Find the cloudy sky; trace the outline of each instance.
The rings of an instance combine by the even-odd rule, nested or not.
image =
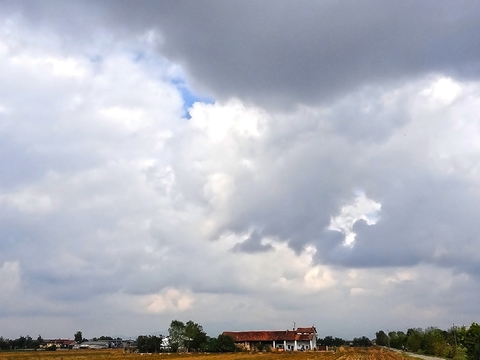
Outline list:
[[[409,327],[442,327],[479,321],[480,284],[480,3],[472,1],[219,1],[10,1],[0,1],[0,336],[14,338],[23,335],[71,338],[78,329],[87,337],[113,335],[165,334],[171,319],[198,321],[212,337],[225,330],[280,329],[316,324],[319,336],[374,337],[376,330],[405,330]]]

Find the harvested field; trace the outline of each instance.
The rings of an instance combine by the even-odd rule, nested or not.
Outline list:
[[[209,360],[218,360],[222,359],[231,360],[399,360],[404,359],[401,355],[390,351],[378,348],[370,348],[366,349],[358,348],[341,348],[334,352],[296,352],[274,353],[249,353],[209,354],[126,354],[121,350],[61,350],[54,352],[34,351],[0,352],[0,360],[148,360],[180,359]]]

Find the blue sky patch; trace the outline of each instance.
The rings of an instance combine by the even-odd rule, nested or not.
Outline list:
[[[174,83],[180,92],[182,96],[183,102],[183,107],[185,115],[184,116],[188,119],[192,118],[191,117],[189,112],[189,108],[196,102],[200,102],[212,104],[216,101],[212,97],[206,96],[200,96],[191,91],[183,81],[174,82]]]

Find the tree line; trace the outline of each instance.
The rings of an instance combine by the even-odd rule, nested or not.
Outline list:
[[[380,346],[388,346],[393,348],[406,350],[422,354],[437,356],[461,360],[466,356],[468,360],[480,360],[480,325],[473,323],[468,327],[464,326],[458,327],[453,326],[447,330],[442,330],[436,327],[429,327],[424,330],[420,328],[409,328],[406,333],[402,331],[393,331],[386,333],[382,330],[376,332],[376,344]]]
[[[197,351],[218,353],[225,352],[233,352],[238,350],[232,337],[221,334],[216,337],[210,337],[206,334],[201,325],[190,320],[185,323],[178,320],[172,320],[168,330],[167,346],[165,346],[164,337],[161,335],[142,335],[137,338],[137,347],[140,352],[147,352],[149,353],[167,351],[171,352],[186,351],[188,352]]]
[[[229,336],[221,334],[216,337],[210,337],[206,334],[201,325],[190,320],[185,323],[178,320],[173,320],[168,330],[168,337],[165,339],[163,335],[141,335],[137,337],[136,342],[137,349],[141,352],[146,352],[150,353],[168,351],[176,352],[179,351],[198,351],[218,353],[223,352],[233,352],[238,350],[233,339]],[[36,350],[47,344],[40,334],[36,340],[28,335],[12,340],[0,336],[0,350],[24,350],[29,349]],[[88,341],[83,335],[81,331],[77,331],[74,335],[74,339],[78,344]],[[92,338],[92,341],[101,340],[114,340],[114,338],[107,336],[101,336],[97,338]],[[54,345],[45,350],[57,350]]]
[[[5,350],[26,349],[36,349],[40,348],[40,346],[44,344],[44,340],[40,335],[35,339],[28,335],[22,336],[16,339],[11,339],[0,337],[0,350]]]
[[[350,341],[337,337],[329,336],[324,337],[326,338],[317,338],[317,344],[323,346],[334,347],[338,347],[346,345],[350,345]],[[372,342],[371,341],[368,337],[364,336],[354,338],[351,344],[356,347],[367,347],[372,346]]]
[[[46,348],[47,343],[40,334],[35,340],[29,335],[21,336],[16,339],[10,339],[0,336],[0,350],[36,350],[42,347],[46,350],[52,351],[56,350],[56,345],[52,345]],[[88,339],[82,337],[82,331],[77,331],[74,335],[74,341],[80,344],[80,343],[88,341]],[[114,338],[107,336],[101,336],[97,338],[96,337],[92,338],[92,341],[97,341],[102,340],[107,341],[114,340]],[[118,341],[122,339],[117,338]]]

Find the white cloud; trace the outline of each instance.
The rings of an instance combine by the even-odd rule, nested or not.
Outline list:
[[[27,70],[39,71],[43,73],[49,74],[55,77],[79,78],[80,80],[86,76],[86,67],[78,61],[70,58],[56,57],[32,57],[31,55],[11,57],[11,64],[15,67],[20,67]]]
[[[353,246],[355,239],[355,234],[352,230],[355,223],[360,220],[364,220],[369,225],[374,225],[378,219],[378,214],[381,209],[381,204],[367,198],[365,194],[361,191],[356,197],[352,204],[343,206],[338,216],[332,218],[328,229],[342,232],[345,236],[344,244],[348,246]]]
[[[142,302],[146,302],[149,304],[146,309],[147,312],[154,314],[164,312],[165,310],[184,311],[190,308],[194,301],[193,297],[191,295],[183,293],[175,289],[168,289],[165,294],[157,294],[148,296],[140,301]]]
[[[440,106],[447,106],[451,104],[461,95],[462,90],[462,86],[451,78],[442,77],[433,82],[429,87],[421,91],[420,95],[424,100],[433,102],[429,104],[432,108],[437,108]]]
[[[304,277],[305,283],[307,288],[312,288],[316,290],[326,289],[335,285],[336,281],[332,277],[331,271],[326,267],[316,266],[308,271]]]
[[[31,189],[24,189],[20,192],[12,193],[4,195],[0,194],[0,203],[5,205],[16,209],[23,213],[46,213],[54,211],[58,206],[57,201],[53,199],[49,193],[43,193],[35,189],[29,188]]]
[[[238,136],[243,137],[257,137],[261,134],[263,125],[262,122],[266,114],[255,108],[247,108],[239,100],[232,100],[223,105],[216,104],[214,105],[196,102],[189,111],[192,118],[193,125],[202,131],[207,136],[209,140],[214,142],[227,141],[233,146]]]
[[[357,296],[363,294],[365,291],[365,289],[357,287],[350,289],[350,294],[353,296]]]

